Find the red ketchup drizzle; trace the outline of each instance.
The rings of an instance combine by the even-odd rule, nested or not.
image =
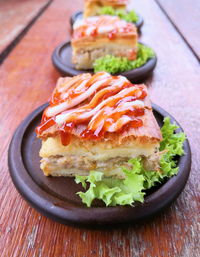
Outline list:
[[[91,119],[79,120],[75,117],[73,121],[64,124],[62,127],[58,128],[61,139],[62,144],[66,146],[70,143],[72,130],[76,127],[80,125],[85,125],[86,129],[79,136],[84,139],[98,140],[102,139],[105,135],[105,133],[112,133],[107,131],[107,128],[118,120],[122,115],[126,115],[132,118],[132,121],[131,121],[119,128],[115,130],[115,132],[122,133],[132,128],[138,128],[143,126],[143,122],[139,117],[144,115],[146,109],[139,107],[135,107],[127,110],[111,113],[110,114],[108,110],[100,112],[93,125],[94,130],[89,129],[87,126]],[[114,100],[110,101],[107,105],[113,111],[121,102],[123,105],[123,99],[127,98],[126,102],[137,100],[143,100],[147,95],[146,91],[143,87],[138,85],[135,91],[134,90],[134,95],[128,95],[124,98],[119,99],[118,101]],[[41,124],[36,128],[36,133],[40,135],[43,132],[48,129],[52,126],[56,124],[54,120],[55,117],[50,118],[46,117],[45,113],[44,113]],[[97,104],[107,98],[113,95],[113,91],[108,90],[102,98],[101,95],[99,100],[98,98]],[[54,98],[54,102],[51,106],[62,101],[62,99],[59,99],[59,94],[56,94],[56,97]],[[126,83],[126,81],[120,90],[134,86],[130,83]],[[93,82],[99,77],[93,76],[92,80]],[[102,122],[103,120],[103,124],[101,127]]]
[[[88,129],[84,130],[81,134],[80,137],[84,139],[99,140],[104,137],[105,131],[102,130],[99,132],[94,131]]]
[[[75,123],[71,122],[69,123],[67,123],[62,126],[59,130],[61,141],[61,143],[65,146],[66,146],[70,143],[71,137],[71,132],[75,125]]]
[[[87,129],[86,129],[81,133],[80,137],[86,139],[98,140],[104,137],[105,131],[104,127],[100,130],[96,129],[95,131]],[[120,133],[124,133],[123,132],[128,130],[131,128],[137,128],[142,126],[143,125],[143,121],[141,119],[137,118],[133,118],[133,120],[129,122],[129,123],[125,125],[120,129]],[[134,108],[133,110],[129,110],[124,113],[124,114],[135,117],[143,116],[144,114],[144,108]],[[146,97],[147,93],[141,88],[140,90],[141,94],[138,98],[134,96],[130,98],[130,101],[135,100],[143,99]],[[115,123],[122,115],[122,113],[121,112],[117,112],[110,116],[108,113],[109,119],[109,123],[110,121],[110,117]],[[106,119],[105,113],[102,113],[95,121],[95,122],[97,125],[100,120]],[[116,105],[117,104],[119,104],[119,100],[116,104],[114,104],[114,108]],[[112,107],[112,102],[111,105]]]
[[[142,100],[147,96],[147,92],[145,90],[141,89],[142,90],[142,94],[138,97],[137,96],[137,100]]]
[[[128,33],[132,31],[133,29],[133,25],[129,23],[126,25],[127,26],[123,28],[123,33]]]
[[[118,29],[116,29],[112,30],[112,31],[108,33],[108,37],[111,41],[112,40],[116,38],[117,30]]]
[[[90,26],[94,26],[95,27],[94,30],[91,31],[90,36],[95,37],[98,35],[98,29],[101,25],[106,26],[111,24],[113,25],[115,21],[120,21],[120,19],[115,19],[113,22],[113,19],[108,19],[108,17],[101,17],[97,22],[87,21],[85,22],[87,23],[78,28],[74,30],[73,37],[74,40],[79,39],[86,36],[86,31]],[[108,33],[108,37],[110,40],[115,39],[117,33],[128,33],[132,31],[134,31],[134,25],[130,24],[132,23],[127,23],[124,27],[124,25],[117,27],[110,32]],[[119,30],[120,28],[120,32]]]
[[[126,131],[130,130],[132,128],[138,128],[143,126],[143,121],[140,119],[136,118],[132,121],[131,121],[122,127],[119,133],[121,134],[125,132]]]
[[[135,50],[131,50],[129,53],[128,58],[130,60],[135,60],[137,56],[137,54]]]
[[[51,101],[51,103],[59,102],[60,101],[61,93],[56,91],[52,96]]]
[[[126,115],[131,116],[138,117],[139,116],[143,116],[144,114],[144,108],[135,108],[135,109],[131,111],[131,110],[126,113]]]
[[[97,28],[96,28],[91,32],[91,36],[95,37],[95,35],[96,37],[98,33],[97,32]]]
[[[46,119],[46,116],[43,116],[43,120],[41,124],[35,129],[37,130],[35,130],[37,134],[42,134],[42,132],[48,129],[54,125],[56,124],[54,120],[54,118]]]

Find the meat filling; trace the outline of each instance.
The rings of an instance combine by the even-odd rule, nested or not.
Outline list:
[[[120,167],[124,166],[128,167],[128,162],[129,158],[120,157],[116,158],[112,158],[105,161],[99,161],[92,160],[84,156],[76,156],[70,155],[72,156],[54,156],[47,158],[43,158],[41,161],[41,165],[42,169],[46,170],[46,172],[48,176],[48,172],[52,173],[55,175],[57,169],[62,170],[75,170],[82,171],[85,175],[86,173],[87,175],[90,170],[95,170],[104,172],[113,170],[120,169]],[[157,152],[152,155],[147,157],[143,156],[142,159],[145,169],[150,170],[159,170],[159,161],[160,157],[159,152]],[[68,175],[70,174],[65,174]]]
[[[108,46],[106,47],[97,48],[93,49],[89,49],[85,48],[86,49],[80,49],[77,53],[73,55],[72,61],[75,65],[76,69],[85,69],[83,70],[91,69],[93,68],[93,64],[95,60],[101,57],[105,56],[109,54],[110,55],[129,58],[134,59],[136,58],[136,49],[131,48],[126,46],[114,47],[113,46],[109,47]]]

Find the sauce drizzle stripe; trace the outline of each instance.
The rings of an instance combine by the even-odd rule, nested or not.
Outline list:
[[[71,78],[60,80],[53,93],[52,100],[49,107],[44,111],[41,123],[36,129],[36,133],[40,136],[48,132],[51,127],[55,130],[59,132],[63,145],[66,145],[70,143],[70,135],[74,132],[72,131],[80,126],[84,127],[84,129],[80,135],[81,138],[86,139],[98,140],[103,138],[106,133],[122,132],[131,128],[131,127],[136,128],[141,127],[143,124],[141,117],[145,114],[145,109],[146,107],[144,101],[147,95],[147,91],[145,86],[132,84],[124,77],[120,76],[112,76],[105,72],[100,72],[92,76],[91,74],[82,74],[70,79]]]

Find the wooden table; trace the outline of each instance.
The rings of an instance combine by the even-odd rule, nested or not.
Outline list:
[[[1,206],[0,219],[0,255],[4,257],[12,256],[71,257],[105,256],[122,257],[130,256],[175,257],[200,257],[199,201],[200,137],[200,71],[199,62],[200,52],[199,43],[200,39],[199,22],[199,0],[190,0],[190,6],[187,0],[169,0],[134,0],[132,6],[143,16],[145,23],[141,40],[154,48],[158,56],[158,64],[152,77],[146,82],[150,90],[152,101],[161,106],[177,118],[186,132],[192,148],[192,168],[190,177],[185,189],[175,203],[161,215],[142,225],[137,225],[124,229],[118,229],[110,231],[93,231],[60,225],[41,215],[27,204],[15,189],[9,174],[7,164],[7,150],[13,133],[18,124],[33,110],[48,100],[59,74],[53,67],[51,61],[51,54],[54,48],[62,41],[70,38],[69,17],[73,12],[82,8],[81,0],[32,1],[32,8],[15,12],[10,21],[12,26],[5,22],[4,29],[8,29],[6,33],[9,39],[0,49],[4,54],[0,56],[3,63],[0,70],[0,94],[1,98],[0,145],[1,172],[0,181],[0,202]],[[10,2],[10,10],[18,10],[14,7],[24,1],[5,1],[0,0],[0,23],[6,8],[2,9],[6,2]],[[24,17],[21,28],[17,35],[12,33],[19,23],[19,15]],[[5,37],[1,30],[0,37],[0,43]],[[12,47],[8,48],[11,43]]]

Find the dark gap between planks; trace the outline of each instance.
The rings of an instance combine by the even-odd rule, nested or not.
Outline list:
[[[9,54],[14,48],[21,40],[26,34],[30,29],[36,21],[43,13],[49,6],[53,1],[54,0],[50,0],[42,7],[41,7],[35,17],[33,17],[33,19],[29,21],[27,25],[13,40],[0,54],[0,65],[1,65]]]
[[[168,19],[169,21],[173,26],[178,33],[189,48],[198,61],[200,61],[200,59],[198,55],[190,44],[182,33],[177,26],[173,21],[165,10],[161,3],[157,0],[155,0],[155,1],[161,10],[165,15]]]

